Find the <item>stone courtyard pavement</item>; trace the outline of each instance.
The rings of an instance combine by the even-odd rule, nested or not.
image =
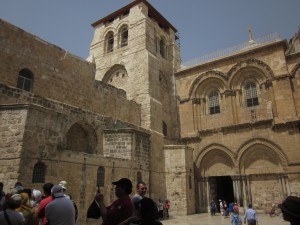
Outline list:
[[[203,213],[201,214],[197,214],[185,216],[172,216],[168,219],[165,219],[161,221],[164,225],[231,225],[229,217],[225,218],[219,214],[214,215],[216,216],[211,216],[211,215],[207,213]],[[271,217],[267,214],[258,214],[259,225],[289,225],[290,223],[286,221],[283,220],[282,216],[277,216]],[[242,220],[244,215],[241,215]]]

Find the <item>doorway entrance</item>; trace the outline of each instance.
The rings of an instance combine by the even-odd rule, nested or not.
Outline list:
[[[234,202],[234,195],[233,186],[233,182],[230,176],[222,176],[218,177],[215,177],[216,181],[216,193],[218,201],[220,198],[223,202],[225,200],[228,204],[232,202]]]

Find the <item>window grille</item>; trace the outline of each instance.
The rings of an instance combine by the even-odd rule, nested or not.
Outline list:
[[[259,104],[258,99],[256,84],[253,82],[247,82],[245,86],[245,90],[246,102],[247,107],[249,107],[254,106]]]
[[[34,167],[33,169],[32,182],[33,183],[44,183],[45,181],[45,176],[46,168],[45,164],[41,162],[37,162]]]
[[[209,97],[209,106],[210,114],[215,114],[220,113],[219,96],[219,95],[218,91],[213,90],[215,91],[210,92]]]

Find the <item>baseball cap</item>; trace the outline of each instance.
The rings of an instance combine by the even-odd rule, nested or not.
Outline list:
[[[132,182],[128,179],[126,178],[122,178],[119,180],[111,183],[117,186],[126,187],[132,187]]]
[[[54,185],[51,190],[51,194],[55,197],[58,198],[56,197],[60,197],[64,196],[63,188],[62,187],[58,185]]]

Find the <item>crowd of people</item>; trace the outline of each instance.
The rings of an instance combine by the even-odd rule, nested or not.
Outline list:
[[[221,216],[224,216],[225,218],[230,217],[230,223],[233,225],[242,225],[242,223],[250,225],[258,225],[258,219],[256,211],[253,209],[253,205],[250,203],[244,214],[243,219],[240,215],[238,204],[231,202],[227,207],[227,202],[220,199],[218,206],[213,199],[210,203],[210,211],[212,216],[216,215],[216,211],[219,209]],[[289,221],[291,225],[300,225],[300,198],[296,196],[289,196],[282,202],[284,203],[278,205],[272,204],[272,207],[269,213],[271,217],[274,213],[276,207],[280,208],[283,216],[284,220]]]
[[[21,182],[16,182],[13,189],[8,193],[4,193],[3,188],[3,183],[0,183],[0,224],[3,225],[53,225],[59,224],[66,225],[75,225],[78,212],[76,204],[72,201],[71,196],[66,194],[67,186],[67,182],[62,180],[59,184],[45,183],[43,186],[43,193],[36,189],[24,188]]]

